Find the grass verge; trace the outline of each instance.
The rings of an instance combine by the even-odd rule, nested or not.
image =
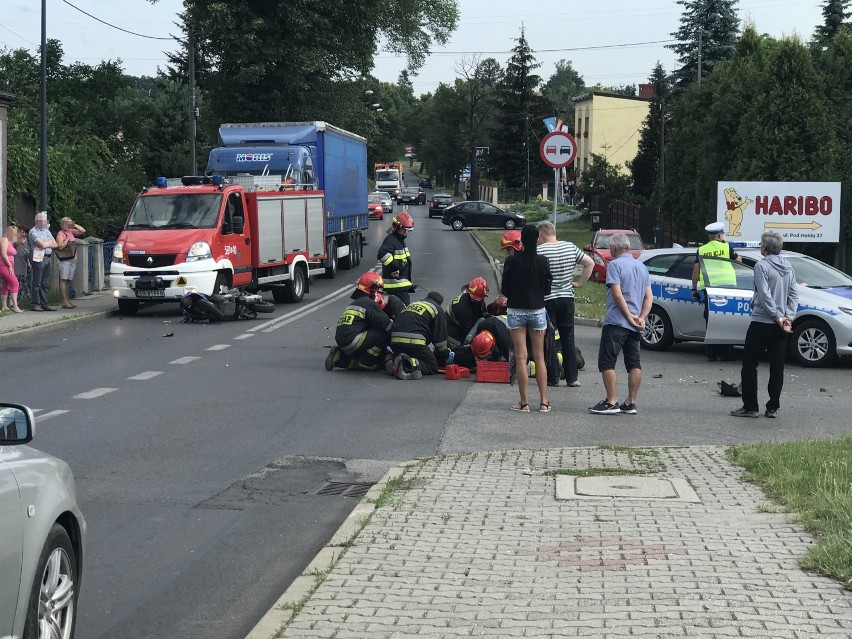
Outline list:
[[[802,567],[842,581],[852,591],[852,436],[838,440],[830,440],[742,445],[732,447],[727,451],[731,461],[747,469],[746,479],[762,487],[771,498],[795,513],[796,519],[817,538],[817,545],[810,549],[801,561]]]

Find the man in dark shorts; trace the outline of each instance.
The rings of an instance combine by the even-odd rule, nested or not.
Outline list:
[[[601,334],[598,361],[598,367],[602,375],[607,397],[588,410],[595,414],[637,414],[635,402],[641,382],[640,343],[640,332],[645,329],[645,319],[650,311],[653,299],[649,273],[644,264],[631,256],[629,240],[625,234],[618,233],[611,236],[610,249],[614,259],[608,264],[606,277],[607,293],[607,309]],[[628,393],[626,401],[619,405],[617,398],[617,379],[615,367],[619,352],[623,352],[624,365],[628,373]]]

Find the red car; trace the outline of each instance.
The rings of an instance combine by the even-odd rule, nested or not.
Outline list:
[[[368,195],[368,218],[373,219],[382,220],[384,212],[381,197],[376,195]]]
[[[624,233],[628,237],[630,244],[630,252],[634,257],[638,257],[645,247],[641,237],[635,230],[614,229],[598,230],[593,239],[592,244],[583,246],[583,250],[590,254],[594,262],[593,271],[591,277],[591,281],[605,282],[607,264],[613,259],[609,248],[609,244],[611,236],[617,233]]]

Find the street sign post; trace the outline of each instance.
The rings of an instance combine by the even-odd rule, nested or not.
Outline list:
[[[556,223],[557,193],[559,186],[559,171],[573,162],[577,154],[576,140],[569,133],[561,131],[554,131],[545,135],[540,144],[540,155],[545,164],[554,168],[553,222]]]

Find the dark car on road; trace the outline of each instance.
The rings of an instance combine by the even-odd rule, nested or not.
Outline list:
[[[445,209],[453,204],[452,196],[442,193],[436,193],[430,198],[428,214],[430,218],[441,215],[444,210]]]
[[[431,178],[427,178],[419,180],[419,187],[422,188],[427,189],[431,189],[432,187],[432,183]]]
[[[523,215],[502,209],[487,202],[481,201],[466,201],[455,204],[443,210],[442,223],[450,226],[455,230],[461,230],[466,227],[490,227],[510,229],[524,226],[527,222]]]
[[[426,195],[424,191],[417,187],[403,187],[397,197],[397,203],[400,204],[410,203],[417,204],[426,204]]]

